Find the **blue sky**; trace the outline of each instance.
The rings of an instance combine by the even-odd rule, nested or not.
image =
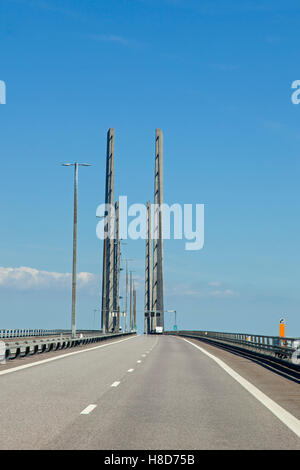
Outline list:
[[[116,134],[116,194],[127,195],[130,203],[153,200],[154,133],[157,126],[164,131],[164,198],[167,203],[205,203],[205,247],[199,252],[186,252],[182,241],[166,241],[165,246],[165,283],[166,309],[177,309],[180,328],[277,334],[279,318],[286,317],[288,336],[300,336],[299,297],[299,199],[300,107],[291,103],[291,83],[299,78],[300,6],[298,1],[287,1],[109,0],[0,0],[0,77],[7,85],[7,105],[0,105],[0,208],[1,212],[0,327],[70,327],[71,291],[73,178],[72,169],[60,167],[64,161],[90,162],[93,167],[80,169],[78,271],[82,272],[78,297],[78,327],[93,327],[93,309],[99,307],[101,294],[102,244],[96,237],[96,207],[104,198],[106,131],[114,126]],[[144,241],[129,241],[123,248],[123,255],[136,260],[132,265],[137,279],[138,327],[143,328]],[[167,314],[167,326],[171,324],[171,314]]]

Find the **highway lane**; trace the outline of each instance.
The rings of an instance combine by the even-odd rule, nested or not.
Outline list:
[[[7,449],[167,449],[300,449],[300,439],[265,407],[211,359],[190,344],[180,338],[152,336],[140,336],[110,345],[6,375],[0,376],[1,391],[0,404],[0,449]]]
[[[40,364],[13,372],[12,367],[2,372],[10,372],[6,375],[0,375],[0,385],[1,389],[0,402],[0,449],[38,449],[43,447],[53,438],[63,432],[66,426],[70,426],[83,409],[94,401],[106,400],[105,394],[109,393],[111,384],[119,377],[123,377],[144,351],[145,347],[154,344],[156,339],[152,337],[143,341],[138,337],[134,336],[108,344],[104,343],[77,351],[66,351],[65,356],[52,354],[41,355],[39,359]],[[14,362],[15,367],[22,367],[22,360]],[[29,365],[26,360],[25,367]]]

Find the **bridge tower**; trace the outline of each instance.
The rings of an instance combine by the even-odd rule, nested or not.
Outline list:
[[[145,271],[145,299],[144,322],[144,331],[147,335],[151,332],[150,323],[151,318],[152,302],[152,234],[151,229],[152,231],[151,224],[151,203],[147,201],[147,229],[146,248]]]
[[[105,198],[107,221],[104,228],[103,261],[102,299],[102,310],[101,323],[103,332],[110,332],[113,328],[113,322],[114,300],[113,296],[114,286],[114,205],[114,155],[115,133],[114,128],[109,128],[107,135],[107,147],[106,170]]]
[[[163,278],[163,134],[161,129],[156,129],[155,140],[155,178],[154,201],[154,225],[153,258],[153,282],[152,305],[153,316],[151,316],[151,332],[155,331],[156,326],[164,327],[164,301]]]

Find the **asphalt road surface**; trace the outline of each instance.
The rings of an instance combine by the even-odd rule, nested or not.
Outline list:
[[[279,387],[279,381],[286,381],[291,394],[295,394],[293,413],[285,415],[280,407],[277,417],[271,405],[264,404],[214,360],[192,344],[180,338],[164,336],[136,336],[67,353],[59,356],[43,355],[29,367],[20,360],[13,361],[13,368],[0,369],[0,449],[87,449],[124,450],[151,449],[162,450],[225,449],[300,449],[300,440],[297,434],[299,423],[296,416],[300,409],[296,409],[299,396],[299,385],[290,383],[254,363],[251,372],[255,378],[255,366],[260,374],[271,374],[267,379],[269,389]],[[247,364],[246,359],[239,359],[239,378]],[[213,348],[197,343],[213,355]]]

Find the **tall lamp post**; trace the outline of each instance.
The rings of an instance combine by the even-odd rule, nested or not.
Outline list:
[[[125,261],[126,265],[126,286],[125,303],[126,321],[126,326],[127,324],[128,306],[128,272],[128,262],[136,260],[134,259],[124,258],[123,261]]]
[[[130,332],[134,329],[133,320],[133,306],[134,302],[133,295],[133,278],[132,273],[136,272],[134,270],[130,270]]]
[[[77,250],[77,205],[78,183],[78,170],[79,166],[91,166],[90,164],[84,163],[80,163],[74,162],[76,163],[66,163],[61,166],[74,166],[74,209],[73,232],[73,259],[72,282],[72,338],[75,338],[76,334],[76,272]]]
[[[175,315],[175,321],[173,329],[176,330],[177,330],[177,311],[175,310],[167,310],[168,313],[174,313]]]
[[[95,323],[97,322],[95,322],[96,318],[95,319],[96,315],[96,312],[101,311],[99,308],[96,308],[92,311],[94,312],[93,321],[93,329],[94,331],[96,327]]]

